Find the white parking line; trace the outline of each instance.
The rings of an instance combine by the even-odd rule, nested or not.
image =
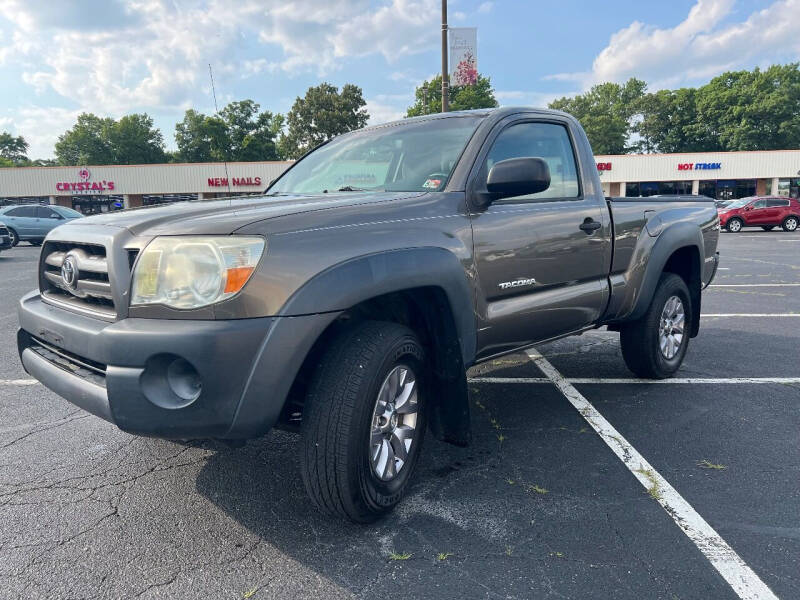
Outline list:
[[[707,287],[712,288],[723,288],[746,287],[800,287],[800,283],[757,283],[753,284],[747,283],[743,283],[741,284],[713,284]]]
[[[17,380],[0,380],[0,385],[21,386],[27,386],[40,384],[37,380],[33,379],[19,379]]]
[[[773,318],[800,317],[800,313],[718,313],[714,314],[701,314],[701,318],[739,317],[768,318]]]
[[[610,384],[614,385],[627,384],[650,384],[661,385],[684,384],[719,385],[742,384],[800,384],[800,377],[758,377],[750,378],[743,377],[739,378],[676,378],[659,380],[632,378],[564,378],[567,382],[574,385],[587,384]],[[468,379],[469,383],[518,384],[532,384],[549,383],[551,379],[545,378],[505,377],[476,377]]]
[[[570,402],[637,479],[661,505],[678,526],[706,557],[742,600],[778,600],[776,596],[756,574],[721,537],[694,509],[594,407],[542,356],[535,350],[529,350],[527,354],[544,374]]]

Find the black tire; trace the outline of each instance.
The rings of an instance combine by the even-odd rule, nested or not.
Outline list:
[[[732,233],[736,233],[740,232],[744,225],[744,223],[742,219],[736,217],[732,217],[734,218],[729,219],[726,225],[727,230]]]
[[[426,425],[425,412],[426,389],[424,351],[413,331],[395,323],[366,321],[342,332],[333,340],[317,366],[306,396],[301,427],[301,475],[307,491],[314,504],[322,511],[361,523],[371,522],[388,512],[399,502],[407,488],[419,455]],[[379,391],[397,366],[409,367],[416,378],[416,420],[406,460],[389,481],[383,481],[375,471],[370,458],[374,412]]]
[[[693,312],[688,289],[683,279],[674,273],[663,273],[660,279],[650,305],[643,317],[620,328],[620,339],[622,354],[627,367],[638,377],[652,379],[664,379],[672,376],[680,368],[688,348]],[[670,360],[665,356],[659,345],[659,336],[662,314],[668,301],[675,296],[680,299],[684,308],[683,336],[675,355]]]
[[[17,233],[14,229],[8,228],[11,240],[11,245],[12,247],[16,247],[20,241],[19,236]]]
[[[762,226],[761,228],[765,231],[771,231],[776,227],[773,225],[769,225],[771,226]]]
[[[787,232],[793,232],[797,230],[800,223],[800,219],[796,216],[792,215],[783,220],[782,226],[783,230]]]

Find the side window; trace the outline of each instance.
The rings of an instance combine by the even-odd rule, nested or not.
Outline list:
[[[786,207],[790,205],[790,204],[789,200],[775,199],[771,199],[767,201],[767,205],[770,207]]]
[[[59,219],[60,215],[50,208],[46,207],[37,207],[37,215],[39,218],[54,219]]]
[[[18,217],[23,216],[22,211],[25,209],[21,208],[15,208],[10,210],[5,213],[7,216],[14,217]]]
[[[761,209],[766,207],[766,200],[758,200],[751,205],[753,209]]]
[[[575,157],[569,136],[564,126],[550,123],[523,123],[513,125],[502,131],[495,141],[486,159],[484,174],[487,175],[495,163],[512,158],[537,157],[546,161],[549,167],[551,179],[550,187],[541,193],[518,197],[522,199],[578,198],[580,192]]]

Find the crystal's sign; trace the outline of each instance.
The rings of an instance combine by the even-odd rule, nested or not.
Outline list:
[[[91,177],[91,172],[85,167],[79,170],[78,175],[80,181],[74,182],[56,182],[56,190],[60,192],[67,192],[85,194],[103,194],[115,191],[115,182],[106,180],[90,181]]]

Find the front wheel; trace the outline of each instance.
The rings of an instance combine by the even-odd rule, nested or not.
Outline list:
[[[783,221],[782,228],[787,232],[793,232],[797,230],[799,222],[798,217],[794,216],[789,216]]]
[[[15,230],[9,228],[9,232],[11,241],[11,246],[15,248],[18,244],[20,240],[19,241],[19,236]]]
[[[732,233],[736,233],[740,232],[743,226],[743,221],[738,218],[731,218],[728,222],[726,226],[727,230]]]
[[[425,429],[425,367],[423,348],[412,330],[394,323],[367,321],[346,330],[333,340],[316,369],[304,404],[301,431],[301,473],[307,492],[316,506],[327,513],[347,518],[355,522],[371,522],[392,509],[401,499],[408,486],[420,451]]]
[[[687,286],[683,279],[676,274],[664,273],[661,277],[650,305],[643,317],[622,327],[620,331],[620,341],[623,358],[629,369],[639,377],[653,379],[662,379],[670,377],[678,370],[682,363],[688,348],[690,328],[692,321],[692,307]]]

